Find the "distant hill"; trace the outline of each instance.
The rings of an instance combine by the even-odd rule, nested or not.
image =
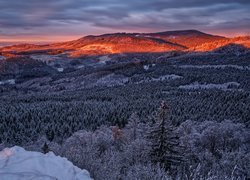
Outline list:
[[[197,46],[201,44],[207,43],[220,40],[226,40],[227,38],[220,36],[208,34],[195,30],[186,30],[182,31],[170,31],[154,33],[146,34],[145,35],[151,36],[155,38],[159,38],[167,41],[181,45],[186,47],[187,48],[191,48]]]
[[[9,46],[14,45],[19,43],[17,42],[4,42],[0,41],[0,47]]]
[[[116,34],[109,34],[98,36],[87,36],[78,40],[71,42],[71,44],[68,44],[70,48],[72,48],[76,50],[76,51],[71,53],[71,55],[76,56],[83,54],[106,54],[123,53],[146,52],[160,52],[178,50],[183,50],[186,48],[182,46],[181,45],[170,42],[156,38],[135,35],[133,34],[128,34],[118,33]]]
[[[186,30],[182,31],[169,31],[153,33],[121,33],[107,34],[96,36],[88,36],[75,40],[66,42],[49,44],[45,45],[38,45],[26,44],[16,45],[5,47],[0,48],[0,55],[12,57],[12,54],[16,55],[39,54],[45,53],[46,54],[60,54],[64,53],[71,57],[77,57],[93,55],[115,54],[124,53],[151,53],[158,52],[181,51],[211,51],[223,46],[234,43],[236,44],[240,44],[248,48],[250,47],[250,38],[246,37],[228,38],[220,36],[208,34],[195,30]]]
[[[238,44],[244,46],[246,48],[250,48],[250,38],[249,36],[245,36],[243,37],[229,38],[225,39],[212,41],[210,42],[204,43],[200,45],[190,48],[191,51],[211,51],[227,45],[232,44]]]

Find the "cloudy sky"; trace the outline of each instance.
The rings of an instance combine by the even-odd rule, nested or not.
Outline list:
[[[0,41],[6,40],[49,41],[60,41],[78,38],[90,34],[99,34],[115,32],[149,32],[173,30],[191,29],[195,29],[206,32],[229,36],[242,35],[250,35],[250,0],[0,0]]]

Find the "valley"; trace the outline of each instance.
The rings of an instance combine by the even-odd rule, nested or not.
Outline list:
[[[159,179],[169,179],[173,178],[190,179],[198,177],[206,179],[212,178],[220,179],[229,175],[233,178],[243,179],[249,176],[249,163],[250,77],[250,59],[249,38],[228,38],[210,35],[192,30],[146,34],[140,33],[122,34],[124,33],[95,36],[88,36],[75,41],[44,45],[19,45],[0,48],[1,57],[0,64],[0,147],[19,145],[33,151],[40,151],[44,144],[48,142],[50,150],[56,154],[67,158],[80,168],[88,170],[95,179],[116,179],[121,176],[125,179],[132,179],[139,172],[148,177]],[[165,169],[152,163],[148,150],[151,146],[147,136],[158,123],[159,106],[163,101],[167,103],[171,109],[166,120],[173,125],[174,129],[172,133],[178,135],[181,146],[186,148],[181,149],[184,162],[179,164],[176,169],[171,169],[171,173],[166,173]],[[219,167],[221,172],[216,172]]]

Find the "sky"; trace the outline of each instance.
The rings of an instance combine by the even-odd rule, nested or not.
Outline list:
[[[0,0],[0,41],[42,41],[46,42],[51,41],[63,41],[76,39],[86,35],[93,35],[117,32],[156,32],[174,30],[194,29],[209,33],[220,35],[229,36],[250,35],[250,0]]]

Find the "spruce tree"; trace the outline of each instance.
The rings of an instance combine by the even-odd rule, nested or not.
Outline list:
[[[48,129],[46,132],[46,137],[51,143],[54,139],[54,135],[55,137],[54,131],[52,129]]]
[[[138,138],[138,128],[139,118],[137,114],[138,113],[132,113],[132,114],[128,120],[128,125],[127,123],[126,128],[130,130],[131,131],[130,133],[130,137],[133,141],[134,140]]]
[[[170,170],[173,166],[178,164],[181,160],[181,157],[179,151],[180,150],[179,141],[178,137],[175,135],[174,131],[174,127],[170,121],[169,118],[170,109],[166,102],[163,101],[159,109],[158,115],[158,119],[152,126],[149,130],[148,138],[150,143],[150,158],[152,162],[159,165],[167,170]]]
[[[46,154],[50,151],[49,148],[49,147],[46,142],[45,142],[42,148],[42,152],[45,154]]]

